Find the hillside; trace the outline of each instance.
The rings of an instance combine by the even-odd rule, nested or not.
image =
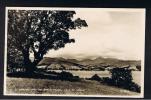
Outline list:
[[[37,65],[40,66],[47,66],[48,69],[52,69],[57,70],[55,69],[68,70],[104,70],[108,68],[110,69],[116,67],[125,67],[129,66],[134,70],[139,70],[136,68],[141,67],[141,62],[139,59],[138,61],[134,60],[123,60],[112,58],[107,58],[99,57],[95,59],[91,60],[93,59],[87,59],[79,60],[73,59],[57,58],[52,58],[46,57]]]
[[[7,76],[6,81],[7,81],[6,84],[7,88],[6,93],[9,94],[19,94],[17,95],[24,94],[47,95],[66,95],[64,96],[71,95],[79,95],[77,96],[84,95],[96,95],[98,96],[105,95],[122,96],[138,96],[141,94],[134,92],[133,92],[123,89],[112,86],[110,86],[100,83],[96,81],[84,80],[77,82],[64,81],[58,80],[41,79],[23,78],[8,78]]]

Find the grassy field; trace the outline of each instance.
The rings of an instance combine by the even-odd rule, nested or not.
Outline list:
[[[73,82],[67,81],[55,80],[41,79],[23,78],[13,78],[7,77],[6,80],[7,81],[6,88],[6,93],[9,94],[54,94],[71,95],[139,95],[139,93],[132,92],[124,89],[117,88],[112,86],[108,86],[98,82],[97,81],[83,80],[79,82]]]

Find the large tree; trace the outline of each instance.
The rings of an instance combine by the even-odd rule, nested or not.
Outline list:
[[[73,29],[79,29],[82,27],[86,27],[87,25],[86,21],[79,18],[75,19],[73,17],[75,13],[76,15],[75,11],[60,11],[54,10],[50,11],[46,10],[8,10],[8,57],[10,56],[12,51],[15,50],[20,51],[23,58],[23,63],[26,69],[26,71],[31,73],[36,69],[36,65],[42,60],[44,55],[50,50],[52,49],[57,50],[60,48],[65,47],[65,44],[70,43],[76,41],[74,39],[70,39],[69,35],[69,31]],[[31,61],[30,57],[30,53],[33,53],[34,57],[34,61]]]

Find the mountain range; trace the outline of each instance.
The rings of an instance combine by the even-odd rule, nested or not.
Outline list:
[[[132,69],[136,70],[140,70],[141,65],[141,61],[139,60],[122,60],[114,58],[106,58],[100,57],[93,59],[87,59],[89,58],[81,60],[73,59],[67,59],[60,57],[56,58],[44,57],[42,61],[37,65],[40,66],[47,66],[47,68],[53,70],[51,69],[57,70],[55,69],[70,70],[106,70],[104,69],[111,68],[109,69],[116,67],[125,67],[129,66]]]

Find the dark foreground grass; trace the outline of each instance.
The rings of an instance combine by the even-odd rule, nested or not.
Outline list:
[[[50,95],[54,94],[67,95],[139,95],[139,93],[132,92],[127,90],[118,88],[111,86],[105,85],[96,81],[90,80],[83,80],[75,82],[67,81],[56,80],[42,79],[24,78],[19,78],[7,77],[6,80],[6,93],[9,94],[48,94],[46,95],[50,94]]]

